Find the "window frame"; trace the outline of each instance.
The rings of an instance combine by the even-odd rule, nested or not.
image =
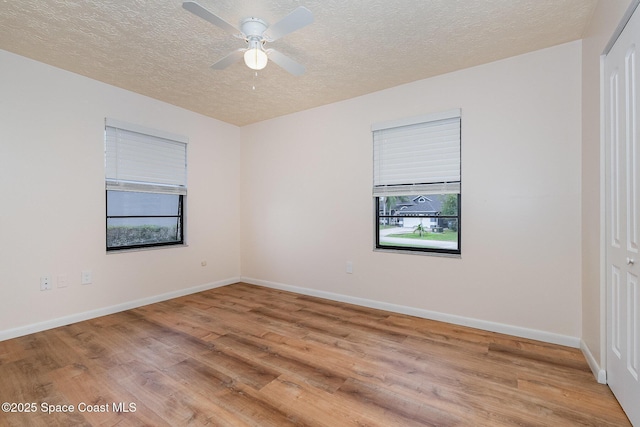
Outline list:
[[[124,251],[182,246],[186,244],[185,219],[187,192],[187,151],[188,141],[186,137],[106,118],[104,131],[105,155],[105,248],[108,253]],[[114,246],[109,246],[109,220],[119,218],[176,218],[176,240],[161,242],[145,243]],[[119,193],[121,192],[159,194],[178,196],[177,214],[127,215],[109,215],[109,192]],[[170,163],[165,163],[157,157],[155,150],[165,150],[167,146],[181,147],[167,158]],[[152,149],[146,148],[141,151],[150,153],[148,157],[132,155],[131,147],[135,149],[138,139]],[[137,171],[138,163],[146,179],[129,178],[132,171]],[[125,136],[121,139],[118,135],[119,130],[131,135],[129,139]],[[162,171],[162,165],[166,165],[173,170],[166,173]],[[176,165],[182,165],[183,171],[176,169]],[[120,163],[119,156],[124,156],[124,163]],[[119,151],[123,146],[124,154]],[[149,166],[159,163],[161,166]],[[137,167],[131,168],[132,164]],[[127,146],[129,140],[131,145]]]
[[[371,127],[374,144],[374,163],[373,167],[374,179],[373,193],[374,217],[374,251],[395,252],[428,255],[433,255],[461,257],[462,212],[462,116],[460,108],[447,111],[375,124]],[[420,125],[430,126],[445,120],[458,120],[457,146],[458,150],[457,156],[458,172],[457,180],[415,179],[400,183],[396,182],[380,184],[385,169],[379,169],[381,163],[380,158],[384,159],[380,153],[382,145],[376,141],[376,132],[393,130],[407,126]],[[380,240],[381,220],[385,218],[397,218],[451,219],[457,221],[457,244],[455,249],[421,246],[407,246],[396,244],[381,244]],[[380,208],[381,197],[399,196],[440,195],[453,194],[457,195],[457,215],[438,215],[434,214],[412,215],[382,215]]]

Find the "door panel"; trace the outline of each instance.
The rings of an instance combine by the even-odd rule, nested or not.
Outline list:
[[[639,363],[640,327],[639,278],[640,274],[639,237],[638,222],[640,221],[638,207],[639,192],[638,173],[639,156],[638,149],[638,114],[637,67],[638,55],[637,48],[640,44],[640,13],[635,12],[605,60],[605,140],[606,190],[606,217],[607,319],[607,382],[633,424],[640,426],[640,367]]]
[[[627,283],[627,365],[627,369],[636,381],[638,381],[638,296],[638,277],[629,273]]]
[[[612,265],[612,272],[611,295],[610,301],[611,305],[610,311],[611,321],[611,337],[610,348],[617,359],[621,359],[621,334],[620,325],[621,321],[620,298],[620,271],[618,267]]]

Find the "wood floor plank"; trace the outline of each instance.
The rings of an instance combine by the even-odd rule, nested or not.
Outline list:
[[[307,382],[319,388],[330,391],[334,391],[342,385],[346,379],[338,374],[334,371],[327,369],[312,361],[291,353],[279,352],[277,348],[273,348],[265,341],[249,336],[241,336],[229,334],[220,338],[216,342],[226,346],[234,351],[247,357],[252,357],[259,363],[264,364],[275,371],[286,372],[292,375],[302,376]]]
[[[582,388],[578,389],[574,388],[570,388],[562,384],[555,384],[540,380],[519,378],[518,389],[539,399],[543,399],[563,407],[571,408],[576,411],[582,412],[584,407],[589,408],[589,413],[597,419],[601,413],[607,414],[611,414],[611,423],[624,425],[627,421],[625,415],[618,410],[619,406],[617,402],[610,397],[614,397],[608,387],[604,386],[597,388],[601,391],[593,391],[589,389]],[[604,420],[603,424],[608,421]]]
[[[215,348],[201,353],[198,359],[201,363],[212,367],[231,378],[236,382],[244,384],[257,390],[261,389],[281,375],[280,372],[252,357],[246,357],[233,351],[234,350],[221,346]]]
[[[146,369],[136,371],[133,375],[117,380],[118,384],[137,397],[136,410],[139,402],[161,419],[166,421],[169,425],[185,425],[189,424],[202,425],[207,425],[211,423],[210,418],[215,416],[216,407],[212,406],[199,395],[165,375],[161,371]]]
[[[0,412],[0,426],[255,426],[369,426],[373,427],[442,426],[626,426],[630,424],[607,386],[597,384],[580,350],[282,291],[239,283],[34,334],[0,342],[0,401],[60,405],[85,403],[98,409],[106,405],[112,410],[45,414],[40,409],[35,413]],[[127,411],[128,404],[133,402],[135,411]]]
[[[117,405],[114,409],[114,403],[126,402],[126,406],[137,399],[124,388],[110,382],[106,376],[91,374],[91,369],[82,365],[70,365],[49,373],[48,376],[60,391],[64,398],[63,402],[76,402],[76,411],[82,411],[82,417],[91,425],[116,425],[122,422],[124,417],[122,413],[117,412]],[[145,406],[136,409],[136,413],[126,414],[126,423],[132,425],[163,425],[163,420],[154,413],[145,410]]]
[[[394,424],[389,417],[380,417],[363,407],[354,406],[337,394],[328,392],[311,386],[296,378],[284,374],[263,389],[262,393],[271,404],[294,415],[299,420],[303,420],[306,425],[319,427],[326,426],[375,426],[386,427]]]

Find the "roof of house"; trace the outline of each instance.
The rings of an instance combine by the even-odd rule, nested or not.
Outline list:
[[[440,214],[442,207],[442,198],[438,195],[431,195],[427,196],[417,196],[413,198],[411,203],[403,202],[397,204],[395,208],[396,213],[413,215],[428,214]]]

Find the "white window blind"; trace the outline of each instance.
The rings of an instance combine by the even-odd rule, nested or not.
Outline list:
[[[373,195],[377,197],[397,195],[413,195],[459,193],[461,176],[460,167],[460,109],[428,116],[375,125],[372,127],[374,144],[374,180]]]
[[[131,191],[176,194],[186,194],[187,186],[186,138],[143,128],[106,119],[105,155],[106,185],[107,190]]]

